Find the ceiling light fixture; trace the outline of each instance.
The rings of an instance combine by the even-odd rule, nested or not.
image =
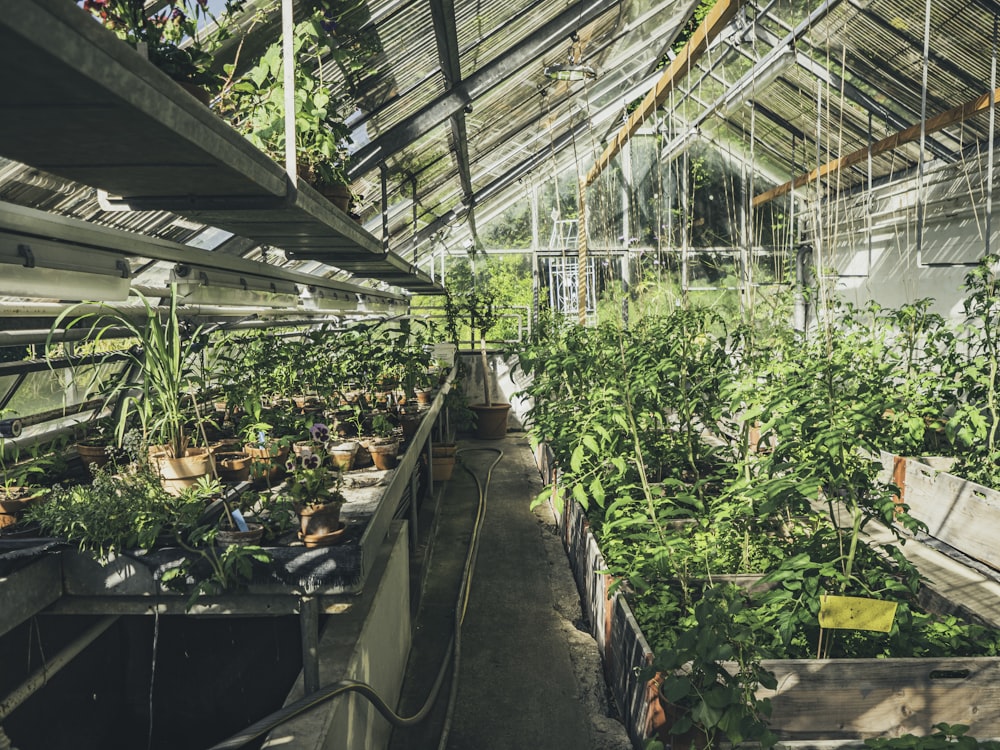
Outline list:
[[[170,283],[176,284],[179,297],[185,304],[248,306],[260,307],[297,307],[299,300],[298,287],[292,282],[275,280],[178,263],[171,272]]]
[[[577,62],[577,57],[574,48],[579,38],[574,32],[568,54],[568,61],[564,63],[557,63],[546,66],[543,71],[547,77],[557,80],[582,80],[595,79],[598,75],[592,66],[582,64],[582,52],[580,56],[581,62]]]
[[[119,254],[16,234],[0,233],[0,295],[70,301],[121,301],[127,299],[130,287],[131,269],[126,259]]]

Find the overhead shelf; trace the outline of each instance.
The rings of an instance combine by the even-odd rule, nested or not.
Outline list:
[[[292,256],[317,259],[365,277],[379,279],[416,293],[441,293],[441,287],[410,263],[382,248],[381,242],[308,185],[294,184],[280,167],[206,107],[69,0],[21,0],[16,11],[0,18],[0,62],[7,72],[0,108],[0,154],[41,170],[107,191],[137,210],[166,210],[284,250]]]

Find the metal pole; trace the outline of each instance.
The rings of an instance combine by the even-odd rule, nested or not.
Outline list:
[[[317,691],[320,687],[319,658],[318,654],[319,632],[319,601],[314,597],[301,597],[300,628],[302,644],[302,665],[304,691],[307,695]]]
[[[295,65],[293,44],[294,26],[292,0],[282,0],[281,10],[284,101],[285,159],[286,173],[294,185],[297,177],[295,126]]]

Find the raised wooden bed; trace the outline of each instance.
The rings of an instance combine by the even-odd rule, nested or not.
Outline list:
[[[779,678],[776,691],[761,690],[760,696],[772,699],[771,729],[784,742],[824,742],[861,741],[866,737],[929,733],[937,722],[968,724],[970,735],[980,738],[1000,737],[1000,658],[959,658],[941,659],[903,658],[893,659],[767,660],[763,664]],[[657,699],[656,683],[639,680],[638,674],[652,662],[652,652],[623,596],[608,597],[609,576],[600,572],[607,568],[581,507],[573,501],[557,518],[594,636],[603,654],[606,678],[634,746],[641,749],[646,739],[666,729],[667,719]],[[926,587],[922,600],[975,616],[975,602],[966,602],[963,607],[954,604],[955,592]],[[923,563],[945,557],[913,540],[904,549],[908,556],[915,553]],[[890,532],[884,529],[873,529],[873,539]],[[958,566],[953,560],[940,564]],[[978,618],[989,623],[992,617]]]

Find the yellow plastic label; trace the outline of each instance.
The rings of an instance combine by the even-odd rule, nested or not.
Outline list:
[[[819,623],[822,628],[833,629],[865,630],[883,632],[889,632],[892,626],[898,603],[858,597],[823,595],[821,599],[821,605],[819,615]]]

